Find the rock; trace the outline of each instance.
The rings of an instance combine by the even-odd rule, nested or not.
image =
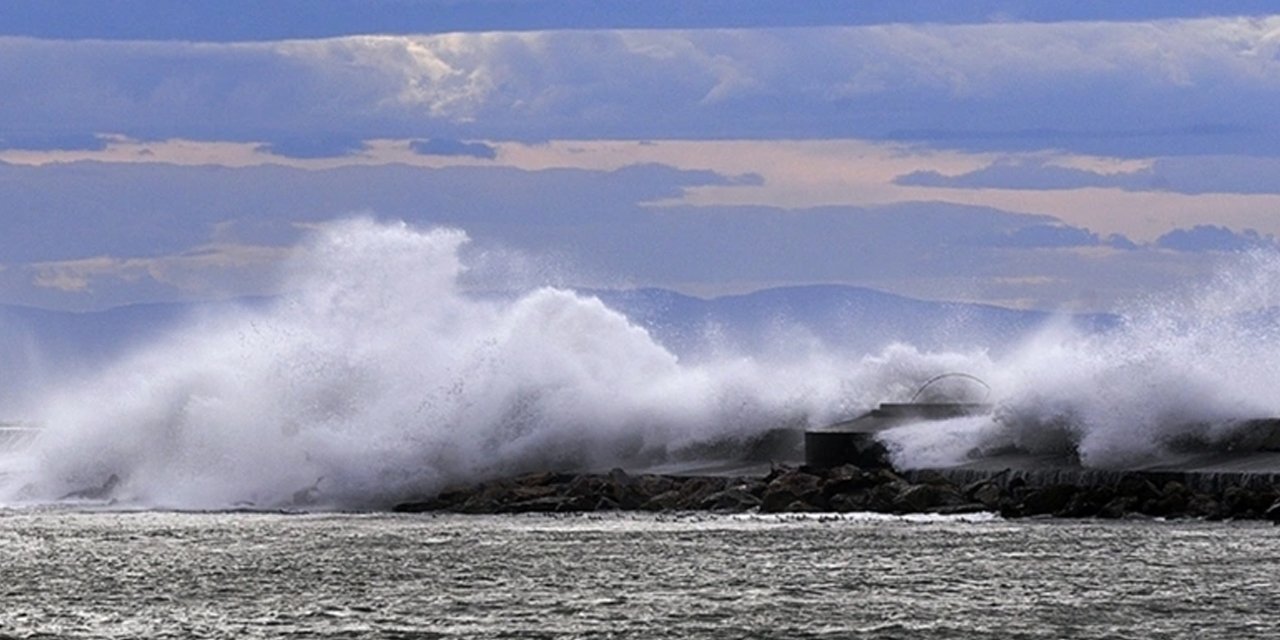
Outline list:
[[[712,494],[725,489],[726,483],[723,478],[695,477],[686,481],[680,490],[683,505],[681,508],[691,509],[695,507]]]
[[[922,484],[940,486],[952,486],[952,483],[943,475],[937,471],[933,470],[927,470],[917,473],[914,477],[916,484]]]
[[[994,482],[985,481],[965,489],[964,494],[972,500],[989,508],[994,508],[998,506],[1003,495],[1001,488]]]
[[[598,496],[602,491],[605,484],[604,480],[598,476],[584,475],[580,475],[573,478],[569,483],[565,491],[566,495],[577,496]]]
[[[513,484],[529,487],[539,487],[551,485],[563,484],[572,480],[574,476],[567,474],[555,472],[540,472],[527,474],[513,479]]]
[[[1161,517],[1181,517],[1186,515],[1191,493],[1183,484],[1175,481],[1168,481],[1162,489],[1159,497],[1149,501],[1143,505],[1143,512],[1149,515]]]
[[[881,512],[895,512],[895,503],[899,495],[911,486],[904,481],[882,483],[864,493],[866,506],[871,510]]]
[[[549,496],[511,502],[501,505],[498,510],[499,513],[549,513],[567,510],[563,507],[574,498],[559,496]]]
[[[1145,478],[1135,474],[1130,473],[1124,475],[1113,487],[1117,496],[1133,498],[1138,506],[1149,500],[1157,500],[1160,496],[1160,492],[1155,485]]]
[[[852,464],[846,464],[826,469],[823,477],[828,481],[847,479],[861,478],[864,474],[863,470],[857,466]]]
[[[892,504],[892,510],[899,513],[922,512],[937,504],[937,489],[934,485],[921,484],[909,486],[895,494]]]
[[[833,469],[823,484],[821,490],[824,497],[829,500],[836,495],[863,492],[876,485],[877,475],[866,473],[851,464]]]
[[[563,513],[590,512],[595,510],[597,505],[597,500],[589,496],[563,496],[562,501],[556,509],[557,512]]]
[[[1055,484],[1031,490],[1021,502],[1020,510],[1024,516],[1056,514],[1065,510],[1077,491],[1076,486],[1061,484]]]
[[[1280,525],[1280,500],[1277,500],[1268,507],[1263,514],[1265,519],[1275,524]]]
[[[959,492],[949,485],[925,484],[911,485],[900,491],[894,498],[892,506],[894,511],[900,513],[924,512],[933,511],[942,507],[957,506],[967,502]]]
[[[841,512],[847,512],[864,511],[868,509],[867,502],[867,496],[863,493],[842,493],[830,497],[828,501],[829,508],[834,511]]]
[[[933,510],[933,512],[942,515],[957,515],[986,512],[989,508],[985,504],[971,502],[954,505],[941,506]]]
[[[1208,519],[1221,519],[1223,510],[1219,502],[1209,495],[1201,493],[1193,493],[1189,499],[1186,509],[1186,514],[1190,517],[1200,517]]]
[[[509,497],[511,501],[518,502],[528,501],[556,496],[560,493],[560,487],[552,485],[543,485],[536,484],[532,485],[518,485],[512,488]]]
[[[892,483],[907,484],[906,480],[888,468],[881,468],[873,472],[873,481],[877,484]]]
[[[647,474],[638,477],[634,483],[634,487],[636,491],[647,499],[661,494],[670,491],[675,488],[677,484],[675,480],[667,476]]]
[[[1055,514],[1061,517],[1080,518],[1097,516],[1104,506],[1115,498],[1115,492],[1109,487],[1092,487],[1078,489],[1064,508]]]
[[[824,511],[824,509],[818,506],[802,500],[796,500],[787,504],[781,511],[791,513],[807,513]]]
[[[1116,519],[1124,517],[1134,512],[1137,505],[1137,500],[1134,496],[1120,495],[1107,502],[1097,513],[1098,518]]]
[[[746,491],[741,488],[735,487],[712,494],[702,501],[698,508],[716,511],[740,512],[759,507],[762,503],[761,499]]]
[[[1234,518],[1242,518],[1253,515],[1259,501],[1253,490],[1237,486],[1230,486],[1223,491],[1221,500],[1226,516]],[[1262,510],[1270,506],[1268,503]]]
[[[677,489],[673,489],[657,495],[646,501],[641,507],[645,511],[669,511],[685,509],[687,507],[683,499],[681,491]]]
[[[767,487],[762,498],[761,510],[767,512],[774,512],[786,510],[791,503],[797,501],[813,503],[815,498],[821,501],[821,480],[818,476],[800,471],[796,471],[775,478]]]

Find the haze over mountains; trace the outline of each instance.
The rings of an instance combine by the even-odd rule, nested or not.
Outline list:
[[[627,316],[678,356],[691,357],[724,351],[748,353],[780,352],[814,343],[849,352],[873,352],[892,342],[907,342],[923,349],[983,347],[997,350],[1026,337],[1056,316],[1051,313],[978,304],[920,300],[842,284],[770,288],[746,294],[703,299],[657,288],[584,291]],[[68,366],[97,366],[163,334],[184,327],[191,317],[236,305],[267,305],[270,299],[250,298],[229,302],[192,304],[170,303],[128,305],[95,312],[66,312],[0,304],[0,355],[5,363],[4,381],[10,383],[35,369],[57,372]],[[1116,316],[1099,314],[1070,316],[1070,322],[1091,331],[1115,325]]]

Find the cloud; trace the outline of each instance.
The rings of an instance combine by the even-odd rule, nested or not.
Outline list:
[[[101,151],[107,147],[107,140],[102,136],[91,133],[47,133],[25,134],[20,132],[0,133],[0,150],[68,151]]]
[[[99,255],[147,257],[184,251],[219,238],[266,245],[287,245],[298,238],[296,223],[321,221],[361,212],[465,227],[482,235],[505,234],[541,239],[554,238],[565,225],[594,224],[642,215],[638,204],[678,198],[689,188],[713,185],[749,184],[759,176],[729,176],[706,170],[682,170],[659,164],[630,165],[611,171],[564,169],[526,171],[505,167],[451,167],[436,169],[405,166],[348,166],[325,170],[307,170],[268,165],[241,168],[83,162],[42,166],[0,165],[0,200],[10,207],[0,219],[0,263],[64,262]]]
[[[897,185],[971,189],[1058,190],[1086,188],[1114,188],[1133,192],[1149,191],[1170,192],[1194,195],[1210,193],[1259,194],[1280,194],[1280,158],[1221,156],[1209,156],[1158,158],[1151,161],[1150,166],[1130,171],[1103,172],[1056,165],[1051,158],[1040,156],[1012,156],[1000,159],[980,169],[955,175],[947,175],[931,170],[916,171],[898,177],[893,181]]]
[[[1266,0],[1235,0],[1208,5],[1194,1],[1080,3],[1075,0],[1043,0],[1033,3],[1004,0],[972,0],[962,3],[906,3],[890,0],[862,0],[854,12],[839,3],[793,3],[780,10],[777,0],[701,0],[693,11],[685,0],[554,0],[487,0],[480,2],[401,0],[388,9],[360,0],[277,0],[267,3],[251,0],[223,0],[215,4],[193,3],[177,14],[166,0],[135,0],[113,3],[84,2],[50,11],[45,0],[10,0],[0,5],[0,24],[5,34],[64,39],[149,39],[232,42],[329,37],[367,33],[396,34],[546,30],[556,29],[788,27],[917,23],[951,24],[1024,21],[1033,22],[1108,20],[1132,21],[1156,18],[1267,14],[1275,8]],[[237,21],[225,20],[226,15],[237,15]]]
[[[851,282],[926,293],[930,283],[948,282],[942,292],[965,293],[953,280],[1028,277],[1072,278],[1068,266],[1042,275],[1042,264],[1082,264],[1122,252],[1088,229],[1067,225],[1051,217],[929,201],[872,207],[834,206],[795,209],[754,206],[660,206],[692,188],[749,184],[759,178],[677,169],[661,164],[629,165],[616,170],[554,169],[527,171],[495,166],[459,166],[437,169],[392,165],[310,170],[268,165],[239,168],[82,162],[31,167],[0,164],[0,201],[12,203],[11,215],[0,219],[0,260],[12,266],[0,281],[0,300],[55,306],[267,292],[272,262],[299,238],[301,226],[363,212],[424,226],[441,225],[466,229],[480,253],[514,251],[533,256],[552,256],[565,266],[563,283],[593,286],[645,285],[698,287],[706,291],[786,283]],[[1148,281],[1119,270],[1105,277],[1116,292]],[[1003,299],[998,285],[971,292]]]
[[[326,134],[302,137],[287,137],[259,145],[258,150],[283,157],[304,159],[340,157],[354,155],[366,149],[364,141],[359,136]]]
[[[215,296],[228,293],[243,294],[263,285],[269,274],[289,253],[288,248],[227,244],[210,244],[171,255],[152,257],[124,257],[102,256],[72,260],[32,263],[23,269],[31,275],[31,283],[38,288],[73,294],[94,294],[95,287],[129,285],[145,281],[150,285],[166,286],[186,296]]]
[[[52,134],[75,122],[79,134],[118,133],[141,139],[173,138],[269,141],[310,138],[335,131],[354,139],[409,138],[480,140],[578,138],[908,138],[936,146],[1012,150],[1055,148],[1123,156],[1201,153],[1277,155],[1280,129],[1273,115],[1280,91],[1280,16],[1125,23],[890,24],[873,26],[727,30],[563,31],[386,36],[234,43],[63,41],[0,38],[0,130]]]
[[[1088,230],[1063,224],[1038,224],[1022,227],[1002,235],[993,242],[993,246],[1028,248],[1056,248],[1098,246],[1101,242],[1097,234]]]
[[[1252,229],[1246,229],[1240,232],[1235,232],[1225,227],[1213,225],[1197,225],[1189,229],[1175,229],[1159,237],[1155,243],[1158,248],[1181,252],[1233,252],[1264,248],[1273,249],[1280,248],[1274,237],[1268,235],[1264,236]]]
[[[1014,157],[999,160],[983,168],[957,175],[947,175],[931,170],[920,170],[900,176],[893,181],[897,185],[949,188],[989,189],[991,188],[1040,190],[1057,189],[1070,189],[1094,186],[1109,186],[1107,176],[1086,170],[1051,165],[1039,158]]]
[[[480,159],[496,159],[498,154],[496,147],[480,142],[468,142],[450,139],[432,138],[434,139],[416,140],[410,141],[410,149],[419,155],[455,156],[470,157]]]

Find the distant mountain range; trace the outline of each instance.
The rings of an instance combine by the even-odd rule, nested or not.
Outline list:
[[[1080,314],[1066,315],[981,304],[919,300],[864,288],[840,285],[812,285],[771,288],[747,294],[703,299],[661,289],[591,291],[609,306],[621,311],[677,353],[696,353],[709,348],[729,348],[753,352],[774,346],[785,349],[787,340],[811,338],[833,348],[862,351],[876,351],[893,342],[906,342],[926,349],[984,347],[997,351],[1027,337],[1052,320],[1060,320],[1089,333],[1117,326],[1120,317],[1107,314]]]
[[[788,341],[813,339],[837,349],[872,351],[897,340],[930,349],[980,346],[997,350],[1029,335],[1055,316],[1046,312],[1010,309],[990,305],[919,300],[864,288],[838,285],[815,285],[773,288],[746,294],[703,299],[657,288],[625,290],[587,290],[582,293],[599,297],[606,305],[621,312],[672,350],[685,356],[724,348],[754,353],[771,348],[787,348]],[[174,327],[192,312],[228,303],[140,304],[81,314],[0,304],[0,360],[12,372],[34,362],[91,364],[109,359]],[[1064,319],[1088,332],[1114,326],[1119,318],[1108,315],[1072,315]],[[253,299],[234,303],[263,304],[263,299]]]

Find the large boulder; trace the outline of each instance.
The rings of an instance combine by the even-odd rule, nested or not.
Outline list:
[[[955,488],[945,484],[915,484],[900,490],[893,499],[892,510],[899,513],[914,513],[934,511],[941,508],[958,506],[968,502]]]
[[[1055,484],[1034,489],[1028,492],[1017,508],[1021,515],[1029,516],[1057,514],[1065,510],[1077,492],[1077,488],[1073,485],[1061,484]]]
[[[822,480],[818,476],[800,471],[793,471],[779,476],[769,483],[764,492],[761,507],[762,511],[769,512],[778,512],[792,510],[791,506],[797,502],[809,504],[820,509],[826,506],[821,493]]]
[[[651,497],[642,505],[642,509],[648,511],[669,511],[680,510],[689,508],[680,489],[672,489]]]
[[[761,506],[762,500],[740,486],[726,489],[712,494],[703,500],[699,507],[705,510],[731,512],[742,512]]]

